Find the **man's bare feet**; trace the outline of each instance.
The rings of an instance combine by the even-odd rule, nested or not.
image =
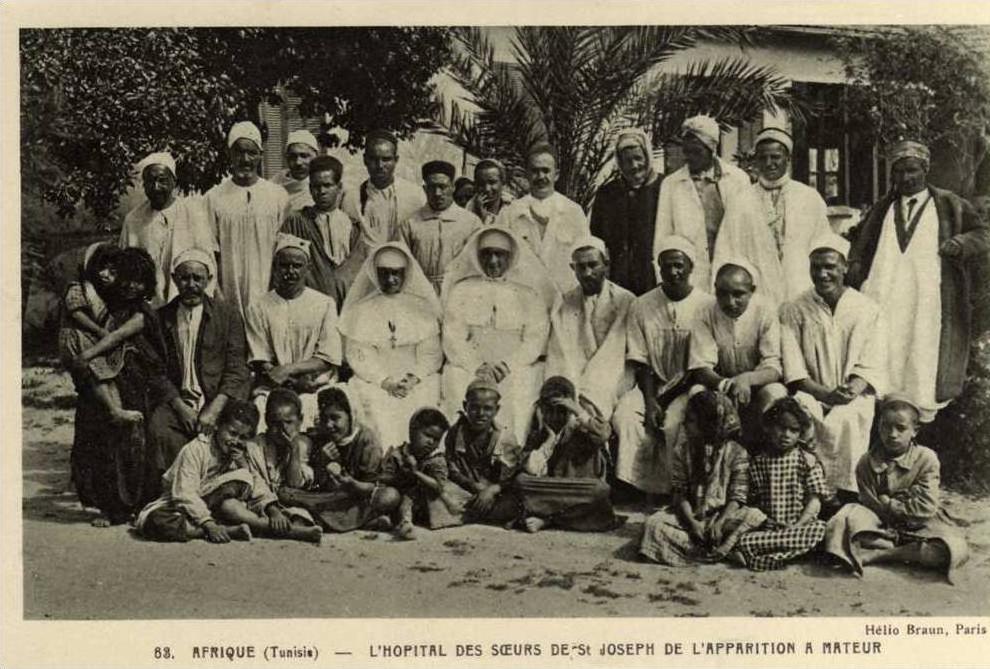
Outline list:
[[[534,533],[538,532],[546,527],[547,523],[544,519],[531,516],[524,519],[524,526],[527,532]]]
[[[139,411],[120,409],[111,410],[110,417],[113,424],[121,425],[140,423],[143,419],[143,414]]]
[[[320,546],[324,532],[320,526],[314,525],[315,526],[308,527],[301,531],[300,535],[304,540]]]
[[[246,523],[233,526],[229,526],[226,528],[228,534],[232,540],[249,542],[254,538],[250,528]]]
[[[91,521],[91,526],[98,528],[107,528],[111,526],[110,518],[104,515],[100,515],[99,517]]]
[[[404,519],[395,530],[395,538],[402,540],[413,540],[417,537],[415,535],[416,533],[415,528],[412,522]]]
[[[370,531],[385,532],[391,531],[393,528],[393,523],[387,515],[381,515],[373,519],[366,524],[363,529]]]

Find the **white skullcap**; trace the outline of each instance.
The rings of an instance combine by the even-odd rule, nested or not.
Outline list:
[[[571,255],[582,249],[591,248],[598,250],[606,260],[610,257],[604,241],[597,237],[590,235],[579,238],[571,247]]]
[[[826,233],[815,238],[810,247],[813,254],[816,250],[826,249],[833,250],[841,254],[844,258],[848,258],[851,245],[849,241],[839,235],[832,233]]]
[[[773,127],[765,128],[756,136],[754,146],[758,146],[762,141],[772,141],[777,142],[785,146],[789,152],[793,152],[793,140],[789,133],[781,129]]]
[[[761,276],[758,270],[751,263],[744,259],[740,258],[732,258],[720,264],[716,271],[715,276],[717,278],[722,269],[728,266],[734,266],[744,269],[750,276],[754,285],[754,286],[759,285]]]
[[[303,251],[308,257],[310,253],[311,242],[290,234],[280,232],[277,235],[276,240],[275,255],[281,251],[288,248],[292,248]]]
[[[150,154],[140,161],[137,166],[138,174],[142,174],[146,168],[152,165],[160,165],[166,167],[172,173],[173,177],[176,175],[176,163],[173,157],[167,152],[156,152]]]
[[[217,272],[215,259],[213,253],[197,247],[193,247],[185,250],[178,254],[173,260],[171,270],[174,274],[174,271],[185,262],[197,262],[202,264],[208,268],[211,276],[216,276]]]
[[[501,230],[497,229],[487,229],[480,234],[477,245],[479,250],[490,248],[500,249],[511,252],[513,248],[512,238],[508,234]]]
[[[714,153],[717,149],[720,135],[720,130],[717,121],[711,117],[706,115],[697,115],[684,121],[681,127],[682,133],[693,135]]]
[[[658,254],[658,261],[661,254],[668,251],[678,251],[685,255],[691,261],[692,265],[696,264],[696,250],[692,242],[682,236],[676,235],[670,235],[662,239]]]
[[[408,265],[408,259],[405,253],[393,246],[384,246],[375,253],[374,260],[374,264],[376,268],[405,269]]]
[[[286,144],[286,148],[293,144],[303,144],[311,148],[318,153],[320,149],[316,137],[309,131],[305,129],[302,129],[291,132],[288,136]]]
[[[243,121],[235,123],[228,134],[227,143],[228,148],[232,146],[238,139],[246,139],[254,142],[259,149],[262,149],[262,140],[260,131],[256,125],[249,121]]]

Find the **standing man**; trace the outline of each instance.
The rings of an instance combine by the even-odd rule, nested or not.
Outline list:
[[[506,187],[506,169],[499,161],[492,159],[482,159],[476,166],[474,172],[475,194],[464,207],[479,218],[485,226],[494,222],[504,206],[511,204],[514,198]]]
[[[424,191],[414,184],[395,177],[395,171],[399,158],[397,153],[398,141],[393,134],[383,131],[374,131],[367,136],[364,154],[364,162],[370,178],[363,182],[357,191],[349,191],[345,193],[341,207],[346,214],[360,226],[367,249],[397,238],[399,223],[408,219],[425,203]]]
[[[845,285],[849,242],[830,232],[813,242],[810,257],[810,275],[813,285],[796,299],[782,306],[780,311],[782,357],[785,383],[813,418],[816,440],[816,453],[825,468],[826,478],[831,487],[839,491],[856,492],[855,467],[868,448],[876,398],[886,392],[886,366],[885,331],[879,307],[870,299],[858,291]]]
[[[588,221],[580,205],[554,190],[558,174],[554,149],[547,144],[539,144],[530,151],[526,162],[531,192],[503,209],[496,220],[499,225],[508,229],[531,248],[547,269],[549,275],[559,291],[565,292],[576,286],[576,280],[570,266],[570,255],[574,242],[590,233]]]
[[[571,264],[579,285],[566,293],[556,303],[551,313],[551,332],[548,347],[546,377],[563,376],[574,383],[580,393],[597,407],[606,420],[610,420],[618,398],[630,389],[633,383],[632,373],[625,365],[627,313],[636,296],[609,280],[609,255],[603,240],[590,236],[578,241],[574,246]]]
[[[282,226],[282,231],[310,242],[311,257],[306,276],[306,286],[334,298],[337,305],[342,305],[346,291],[354,277],[353,273],[346,275],[341,271],[341,267],[354,248],[360,235],[360,228],[338,208],[343,170],[342,164],[333,156],[317,156],[308,165],[309,174],[307,181],[312,204],[292,213]]]
[[[611,258],[610,279],[639,297],[657,286],[653,250],[658,204],[662,178],[653,168],[651,146],[646,134],[642,129],[634,128],[621,131],[616,138],[615,159],[620,175],[605,184],[598,190],[591,210],[590,225],[592,234],[604,240]]]
[[[682,126],[682,147],[686,165],[664,179],[660,190],[654,245],[654,256],[663,239],[673,234],[688,238],[698,251],[693,274],[694,285],[711,293],[713,285],[712,266],[719,266],[729,257],[741,257],[762,271],[757,279],[766,291],[777,290],[782,283],[774,243],[767,225],[762,222],[749,177],[744,171],[718,158],[716,153],[720,137],[719,125],[715,119],[702,115],[687,119]]]
[[[421,207],[408,219],[400,223],[397,237],[405,243],[439,296],[447,264],[459,254],[470,237],[482,224],[478,217],[454,203],[454,183],[455,167],[450,163],[438,160],[425,163],[422,168],[423,187],[428,203]]]
[[[252,122],[244,121],[235,124],[229,132],[227,144],[232,176],[211,189],[205,196],[208,216],[220,253],[220,284],[225,296],[244,316],[248,306],[267,292],[271,275],[271,266],[276,236],[282,224],[289,197],[284,188],[260,177],[257,171],[263,156],[261,133]]]
[[[941,408],[961,393],[968,361],[972,322],[971,271],[975,261],[990,248],[990,230],[967,202],[951,192],[930,186],[926,180],[931,157],[927,146],[913,141],[900,141],[888,152],[893,189],[869,211],[851,252],[847,282],[878,303],[888,318],[887,340],[889,387],[903,392],[920,407],[922,422],[930,422]]]
[[[246,363],[247,351],[244,327],[240,314],[229,304],[214,294],[216,267],[213,252],[192,248],[178,254],[173,264],[172,277],[178,288],[178,295],[158,311],[165,342],[167,376],[158,394],[160,403],[149,419],[148,436],[153,458],[159,475],[169,468],[181,448],[200,433],[210,434],[216,426],[219,414],[229,399],[246,400],[250,389],[250,374]]]
[[[288,137],[285,152],[287,169],[272,178],[273,183],[283,186],[289,194],[289,206],[287,215],[313,203],[309,187],[309,164],[319,153],[319,143],[309,130],[302,129],[291,132]]]
[[[826,204],[816,189],[790,178],[790,163],[793,141],[789,134],[777,128],[766,128],[757,135],[755,151],[758,180],[753,186],[774,242],[775,255],[768,259],[780,265],[784,280],[780,297],[790,301],[812,287],[809,266],[810,245],[815,239],[831,233]]]
[[[130,211],[125,217],[119,241],[120,248],[139,247],[148,252],[156,266],[156,293],[151,306],[159,307],[175,297],[179,293],[171,275],[173,260],[189,248],[200,248],[212,254],[216,247],[201,201],[176,196],[176,164],[170,153],[150,153],[138,166],[147,200]]]
[[[650,494],[669,494],[671,490],[670,470],[673,450],[679,440],[690,387],[688,368],[690,332],[699,314],[715,301],[711,295],[692,285],[691,277],[698,253],[686,238],[671,236],[662,241],[658,257],[661,285],[634,300],[629,312],[627,327],[627,359],[634,369],[636,385],[620,399],[612,420],[618,439],[616,478]]]

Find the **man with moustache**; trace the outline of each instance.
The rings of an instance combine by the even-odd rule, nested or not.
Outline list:
[[[496,220],[503,207],[511,203],[514,198],[506,187],[507,177],[505,168],[499,161],[492,159],[482,159],[476,166],[474,172],[474,181],[475,191],[474,196],[465,204],[465,209],[478,216],[484,225],[490,225]]]
[[[290,132],[286,142],[285,157],[287,169],[272,178],[272,182],[285,188],[289,195],[289,204],[286,212],[286,216],[314,203],[310,193],[309,182],[310,177],[309,164],[319,153],[320,148],[317,140],[309,130],[302,129]]]
[[[498,225],[511,231],[515,236],[528,245],[543,263],[547,272],[559,291],[564,292],[576,286],[576,280],[570,266],[570,253],[574,242],[590,233],[588,221],[581,206],[555,190],[555,183],[559,175],[554,149],[547,144],[539,144],[530,151],[526,161],[530,192],[503,209],[496,221]]]
[[[579,394],[594,404],[606,420],[610,419],[616,403],[633,385],[633,372],[626,364],[626,325],[629,308],[635,298],[633,294],[609,280],[610,260],[605,244],[601,239],[590,236],[575,242],[571,264],[579,285],[561,296],[551,313],[551,333],[548,345],[546,378],[560,375],[573,382]]]
[[[831,487],[839,492],[856,493],[855,467],[868,448],[876,398],[886,392],[886,350],[884,344],[884,324],[878,305],[860,292],[845,285],[849,242],[831,232],[811,242],[810,275],[813,285],[796,299],[782,306],[780,312],[784,381],[813,418],[816,454],[824,466],[827,480]]]
[[[364,251],[396,238],[399,224],[412,216],[425,202],[424,191],[414,184],[395,176],[395,170],[399,160],[397,138],[389,132],[379,130],[369,133],[365,144],[364,161],[369,177],[357,190],[349,190],[344,194],[341,209],[360,226],[365,244]]]
[[[273,269],[275,287],[249,306],[246,327],[250,366],[255,370],[257,383],[253,395],[259,408],[263,408],[268,392],[275,387],[288,387],[298,394],[302,403],[304,429],[313,425],[317,415],[316,393],[334,380],[342,359],[342,344],[337,328],[337,308],[333,298],[306,286],[306,277],[311,255],[311,243],[294,236],[280,233],[277,238]]]
[[[176,196],[176,162],[167,152],[151,153],[137,165],[147,200],[130,211],[125,217],[119,240],[120,248],[137,247],[147,250],[157,269],[156,293],[151,305],[158,308],[171,300],[179,293],[171,277],[173,260],[187,249],[197,247],[213,253],[216,247],[201,201]]]
[[[663,178],[653,167],[651,144],[645,132],[637,127],[620,131],[615,141],[615,159],[619,175],[605,184],[596,193],[590,216],[591,234],[604,240],[610,256],[609,279],[638,296],[654,288],[657,282],[652,251],[661,183]]]
[[[621,397],[611,421],[619,440],[615,477],[648,494],[669,494],[671,490],[670,471],[673,449],[679,440],[690,387],[687,371],[690,331],[700,312],[715,301],[710,294],[693,286],[691,278],[697,254],[693,244],[683,237],[672,236],[662,240],[658,257],[661,281],[658,287],[635,299],[628,312],[626,360],[633,366],[637,385]]]
[[[878,303],[887,317],[888,382],[891,388],[901,389],[920,409],[922,422],[931,422],[937,411],[962,392],[969,355],[972,321],[972,271],[976,261],[990,249],[990,229],[964,200],[953,193],[927,184],[930,156],[929,148],[918,142],[906,140],[893,145],[888,154],[893,189],[870,210],[860,227],[856,241],[850,251],[847,282]]]
[[[275,238],[282,225],[289,198],[284,188],[260,177],[258,171],[262,158],[262,140],[260,131],[252,122],[244,121],[235,124],[229,132],[227,142],[231,171],[230,177],[208,191],[205,196],[209,222],[213,229],[220,256],[219,282],[225,296],[244,316],[249,305],[263,296],[269,288],[272,254],[275,247]]]
[[[347,272],[344,264],[360,238],[360,228],[338,208],[343,170],[342,164],[333,156],[318,156],[308,163],[309,176],[307,182],[312,201],[311,206],[306,206],[290,215],[282,226],[282,231],[310,242],[311,257],[306,276],[306,285],[333,298],[338,306],[342,305],[347,289],[354,277],[354,272]]]
[[[154,481],[169,467],[182,447],[198,434],[210,434],[215,427],[219,414],[230,398],[245,400],[250,389],[250,375],[246,362],[246,343],[243,322],[238,311],[214,293],[216,266],[213,252],[192,248],[180,253],[173,262],[172,279],[178,288],[178,295],[158,311],[165,344],[165,368],[167,376],[154,389],[159,403],[149,420],[148,433],[152,461],[156,470]]]

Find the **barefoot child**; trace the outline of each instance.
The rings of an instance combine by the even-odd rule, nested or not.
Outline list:
[[[761,525],[767,517],[757,509],[746,506],[749,488],[749,456],[737,442],[741,422],[733,402],[724,394],[705,390],[691,396],[687,404],[683,426],[687,439],[674,448],[671,473],[673,504],[653,514],[645,522],[640,554],[651,560],[673,566],[687,566],[696,561],[715,561],[724,559],[733,549],[743,533]]]
[[[879,439],[857,463],[856,474],[860,502],[845,505],[828,523],[825,541],[826,552],[839,558],[861,576],[864,565],[886,562],[914,563],[928,568],[945,569],[951,583],[954,568],[965,562],[968,556],[967,544],[954,521],[939,505],[940,462],[935,452],[913,441],[919,427],[920,410],[907,396],[891,393],[885,397],[879,408]]]
[[[766,515],[767,519],[760,527],[743,535],[737,545],[737,554],[745,565],[756,572],[782,568],[789,561],[813,549],[824,537],[825,523],[818,519],[822,499],[829,496],[824,471],[816,456],[800,447],[800,436],[808,430],[811,420],[797,400],[791,397],[778,399],[763,416],[767,445],[765,451],[752,458],[750,469],[750,503]]]
[[[118,250],[104,247],[94,250],[87,263],[82,283],[70,284],[65,297],[63,322],[59,337],[60,355],[70,368],[76,385],[88,385],[107,410],[113,423],[136,423],[143,419],[142,412],[123,408],[118,387],[115,381],[124,364],[125,344],[142,332],[150,316],[147,302],[155,293],[155,266],[149,255],[142,249]]]
[[[310,448],[302,459],[311,464],[312,484],[305,489],[284,486],[278,494],[282,502],[307,508],[327,530],[345,532],[361,528],[383,530],[393,528],[389,516],[399,504],[400,496],[396,490],[378,483],[383,454],[377,434],[367,423],[362,414],[362,403],[351,394],[345,385],[323,389],[317,396],[319,415],[316,426],[309,434]]]
[[[521,449],[511,431],[497,424],[495,420],[499,410],[500,393],[493,377],[479,377],[468,385],[460,417],[447,433],[445,444],[450,480],[472,495],[465,508],[465,519],[470,522],[484,522],[503,523],[516,519],[520,510],[519,502],[512,487],[513,480],[521,466]]]
[[[259,417],[257,410],[251,403],[230,398],[219,416],[216,429],[211,437],[199,436],[184,447],[163,477],[164,494],[141,511],[135,524],[136,529],[146,537],[153,540],[185,542],[194,539],[204,539],[213,543],[227,543],[233,539],[249,541],[254,534],[276,538],[289,538],[319,543],[322,535],[320,527],[304,527],[294,524],[285,517],[274,494],[260,477],[252,474],[245,461],[244,443],[254,435]]]
[[[449,423],[444,415],[436,409],[427,407],[417,410],[409,420],[409,442],[390,449],[384,459],[379,482],[395,488],[401,496],[398,511],[398,524],[395,537],[402,539],[415,539],[414,517],[431,529],[437,529],[461,524],[465,504],[470,495],[449,480],[447,463],[442,442],[443,435],[449,428]]]

